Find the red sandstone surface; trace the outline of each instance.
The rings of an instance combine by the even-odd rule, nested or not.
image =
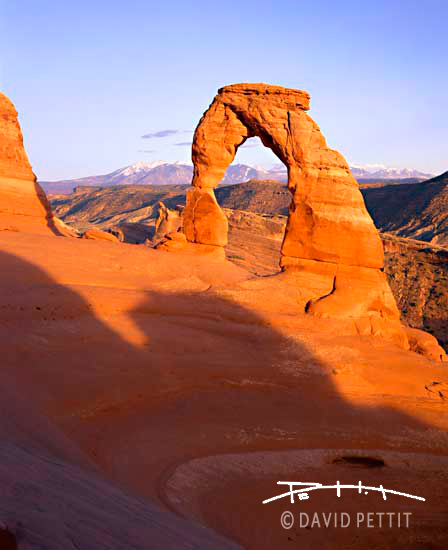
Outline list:
[[[290,269],[271,277],[258,277],[210,252],[208,243],[193,243],[172,253],[128,244],[41,234],[40,228],[52,220],[44,216],[40,223],[24,225],[20,231],[0,230],[0,343],[3,354],[0,375],[2,390],[0,425],[0,542],[13,535],[18,548],[146,549],[151,548],[287,548],[296,545],[305,548],[446,548],[448,541],[447,517],[448,451],[446,400],[448,382],[445,363],[407,349],[398,332],[384,330],[385,321],[363,325],[362,316],[310,316],[306,311],[310,291],[322,292],[322,280],[301,269]],[[413,512],[410,528],[310,529],[281,529],[280,514],[293,506],[286,500],[267,506],[261,501],[278,493],[278,479],[327,483],[364,483],[425,497],[425,503],[391,498],[384,504],[380,494],[358,501],[354,493],[311,498],[304,508],[297,504],[291,511]],[[349,288],[353,273],[344,273]],[[361,270],[379,271],[373,267],[357,266]],[[378,238],[372,225],[372,240]]]

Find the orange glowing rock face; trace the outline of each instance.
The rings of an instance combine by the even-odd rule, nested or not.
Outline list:
[[[303,274],[301,282],[302,289],[309,289],[307,311],[318,316],[338,318],[377,318],[369,324],[369,331],[390,331],[391,327],[385,327],[384,321],[398,323],[399,313],[384,274],[380,271],[383,266],[383,247],[378,233],[366,209],[362,196],[345,160],[339,153],[328,148],[325,139],[317,125],[305,112],[309,107],[309,96],[306,92],[261,84],[237,84],[221,88],[196,128],[192,149],[192,158],[194,165],[193,190],[188,193],[183,223],[185,234],[189,242],[221,247],[227,244],[227,221],[215,198],[213,190],[222,179],[238,148],[249,138],[258,136],[288,168],[288,185],[292,198],[286,230],[281,251],[281,265],[284,270],[294,270]],[[394,325],[403,343],[407,347],[406,336],[398,325]]]
[[[421,331],[403,331],[380,266],[338,261],[318,257],[315,246],[310,257],[283,255],[284,272],[271,277],[258,277],[218,256],[224,254],[225,226],[211,186],[202,185],[198,165],[185,221],[187,235],[178,231],[176,213],[161,209],[157,229],[164,236],[158,250],[96,239],[55,238],[30,233],[29,225],[21,232],[0,231],[0,347],[2,351],[0,415],[0,500],[7,503],[0,515],[0,548],[26,547],[102,549],[159,548],[174,550],[183,547],[219,550],[241,548],[218,533],[239,541],[244,547],[268,550],[303,541],[308,548],[448,547],[446,486],[448,458],[445,369],[435,340]],[[17,158],[3,150],[7,175],[1,174],[0,218],[4,224],[6,208],[15,208],[11,221],[33,219],[44,228],[48,217],[37,210],[39,195],[24,192],[35,179],[13,168],[23,152],[20,134],[16,134]],[[298,523],[300,513],[363,515],[363,530],[317,528],[285,531],[280,522],[285,504]],[[262,502],[277,494],[278,480],[317,482],[325,487],[362,485],[370,494],[332,493],[332,500],[320,499],[325,492],[315,490],[307,500]],[[413,512],[410,529],[394,526],[365,530],[368,514],[401,513]],[[393,496],[388,489],[425,498],[427,502]],[[293,93],[288,101],[303,106],[307,98]],[[345,221],[343,215],[331,217],[331,203],[327,214],[334,226]],[[356,187],[347,180],[347,201],[356,195]],[[259,88],[251,86],[245,95],[257,100]],[[318,193],[310,194],[309,204],[318,210]],[[370,487],[385,488],[373,500]],[[242,213],[231,214],[244,227]],[[245,237],[244,246],[254,248],[250,237]],[[161,250],[185,251],[182,257]],[[343,243],[334,242],[335,251],[343,251]],[[16,181],[16,195],[6,186]],[[401,349],[407,345],[420,354]],[[348,240],[345,259],[351,255]]]
[[[309,96],[306,92],[261,84],[238,84],[221,88],[210,107],[202,118],[195,132],[192,153],[194,168],[193,186],[197,193],[206,193],[217,186],[224,176],[226,169],[233,160],[237,150],[248,138],[258,136],[266,147],[270,148],[287,167],[292,201],[286,234],[282,249],[285,265],[289,265],[296,258],[324,261],[352,266],[379,268],[383,267],[383,249],[377,232],[364,204],[363,198],[344,158],[339,153],[328,148],[324,137],[315,123],[305,112],[309,107]],[[219,215],[215,212],[213,216],[218,221],[214,239],[210,228],[202,227],[201,215],[196,215],[194,221],[186,220],[185,231],[189,241],[220,245],[225,241]],[[188,216],[199,201],[196,196],[184,215]],[[216,210],[209,199],[210,210]]]
[[[16,110],[10,100],[4,95],[0,93],[0,134],[1,138],[0,145],[0,177],[5,178],[13,178],[25,180],[33,180],[35,179],[23,145],[23,138],[18,119],[18,115]]]
[[[51,209],[44,192],[36,182],[36,178],[33,172],[24,148],[22,134],[18,120],[17,112],[13,105],[5,95],[0,94],[0,230],[23,231],[34,233],[57,233],[53,226]]]
[[[90,228],[83,234],[82,238],[86,239],[95,240],[102,240],[119,243],[120,241],[116,236],[111,233],[95,228]]]

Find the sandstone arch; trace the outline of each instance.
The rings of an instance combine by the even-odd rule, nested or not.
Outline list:
[[[266,147],[270,148],[286,166],[288,171],[288,186],[292,196],[285,236],[282,244],[280,264],[283,270],[294,270],[308,276],[300,280],[308,299],[306,309],[310,313],[334,317],[378,317],[399,320],[399,313],[385,276],[381,271],[383,264],[383,247],[378,233],[365,207],[364,200],[344,158],[336,151],[329,149],[319,127],[306,113],[309,108],[309,96],[307,92],[262,84],[236,84],[221,88],[196,128],[192,149],[192,158],[194,166],[193,189],[188,192],[182,228],[189,242],[220,248],[227,244],[227,221],[216,200],[213,189],[219,184],[238,149],[248,138],[258,136]]]

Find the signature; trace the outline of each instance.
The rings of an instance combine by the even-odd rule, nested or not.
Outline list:
[[[305,500],[309,498],[308,492],[321,489],[336,489],[337,495],[339,498],[341,494],[341,489],[358,489],[359,495],[363,492],[367,495],[369,491],[378,491],[382,493],[384,500],[387,500],[386,493],[388,493],[418,500],[425,501],[425,498],[397,491],[386,489],[381,485],[379,487],[363,486],[361,481],[356,485],[350,485],[340,484],[338,480],[335,485],[330,485],[326,486],[319,483],[286,481],[278,481],[277,484],[289,486],[289,491],[265,500],[262,502],[264,504],[289,496],[291,499],[291,503],[294,503],[294,495],[296,494],[299,500]],[[296,486],[306,486],[306,488],[296,489],[297,490],[292,489]]]

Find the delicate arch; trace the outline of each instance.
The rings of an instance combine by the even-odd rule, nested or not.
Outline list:
[[[339,153],[328,148],[324,137],[315,123],[305,112],[309,107],[309,96],[306,92],[261,84],[237,84],[221,88],[196,128],[192,149],[192,158],[194,166],[193,190],[189,192],[184,217],[184,229],[187,239],[192,242],[223,247],[227,241],[227,221],[215,199],[213,190],[223,178],[226,170],[233,160],[237,150],[248,138],[257,136],[271,149],[286,166],[288,171],[288,186],[292,194],[292,199],[286,231],[281,252],[281,267],[296,265],[302,260],[317,260],[347,265],[383,268],[383,249],[378,233],[365,207],[362,196],[345,160]]]

